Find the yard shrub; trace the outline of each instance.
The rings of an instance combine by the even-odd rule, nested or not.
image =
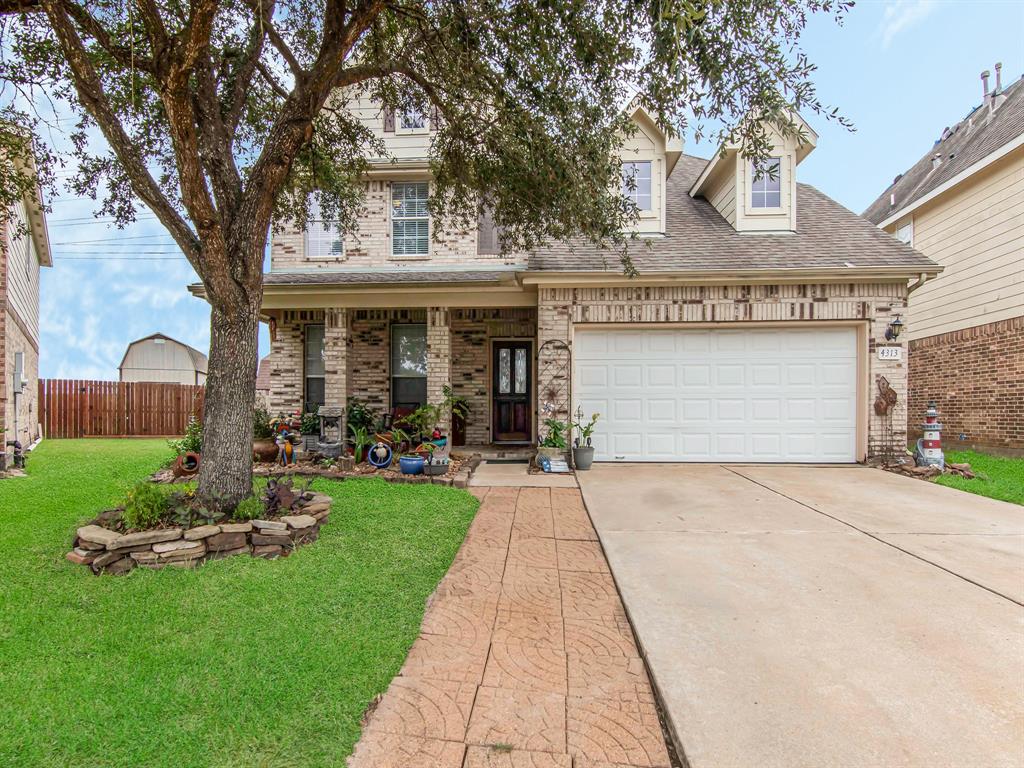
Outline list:
[[[250,495],[241,501],[232,513],[232,519],[239,521],[246,521],[259,518],[264,514],[264,505],[261,499],[254,495]]]
[[[254,410],[253,437],[256,440],[269,439],[274,437],[274,431],[270,423],[271,420],[268,411],[264,408],[257,408]]]
[[[187,426],[183,437],[178,439],[168,441],[168,445],[173,449],[178,456],[189,452],[196,453],[200,452],[202,447],[203,428],[202,423],[194,417],[191,417]]]
[[[146,481],[137,484],[129,491],[122,516],[122,520],[127,527],[133,529],[146,529],[154,527],[159,523],[168,510],[168,495],[160,486]]]

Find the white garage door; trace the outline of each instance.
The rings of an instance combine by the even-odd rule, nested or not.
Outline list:
[[[818,328],[804,329],[720,330],[611,330],[577,329],[573,345],[576,401],[587,415],[596,412],[602,414],[594,434],[595,458],[600,461],[741,461],[764,462],[852,462],[856,460],[857,366],[856,330],[852,328]]]

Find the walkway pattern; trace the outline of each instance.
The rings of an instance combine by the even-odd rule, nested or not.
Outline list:
[[[578,490],[558,488],[495,488],[470,489],[483,501],[462,548],[429,604],[421,632],[404,666],[370,716],[350,763],[351,768],[661,768],[670,765],[650,684],[601,549]]]

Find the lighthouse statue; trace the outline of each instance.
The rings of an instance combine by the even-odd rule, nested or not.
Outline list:
[[[923,437],[917,441],[917,446],[915,452],[915,461],[918,466],[936,466],[940,469],[944,468],[944,456],[941,446],[941,435],[942,425],[938,422],[939,415],[935,401],[930,401],[925,414],[925,421],[922,427]]]

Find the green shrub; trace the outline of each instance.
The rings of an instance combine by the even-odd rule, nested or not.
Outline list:
[[[302,414],[300,426],[300,433],[303,435],[315,435],[319,434],[320,425],[319,424],[319,418],[316,413],[310,412]]]
[[[250,495],[241,501],[237,506],[231,515],[232,519],[240,521],[247,521],[261,517],[264,513],[264,505],[260,498],[254,495]]]
[[[270,424],[270,417],[268,411],[264,408],[256,408],[254,411],[253,424],[253,438],[256,440],[274,438],[274,431]]]
[[[203,430],[202,423],[194,417],[191,417],[187,426],[183,437],[175,440],[168,441],[168,445],[174,450],[177,455],[192,452],[197,453],[201,451],[202,444]]]
[[[159,523],[167,511],[168,507],[168,495],[162,487],[147,481],[143,481],[134,486],[128,494],[122,519],[126,526],[132,529],[146,529],[154,527]]]

